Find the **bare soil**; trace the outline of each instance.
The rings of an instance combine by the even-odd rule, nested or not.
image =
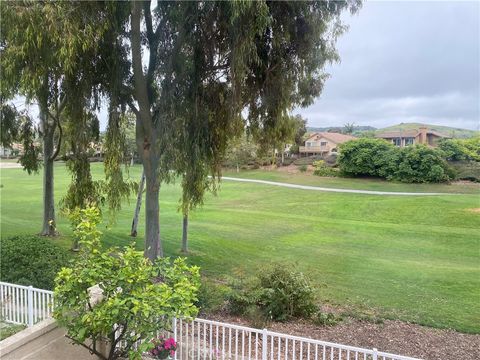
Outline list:
[[[394,320],[386,320],[381,323],[375,323],[349,318],[334,326],[318,326],[304,320],[281,323],[272,323],[267,326],[268,330],[325,341],[366,348],[376,348],[380,351],[387,352],[429,360],[453,360],[458,359],[473,360],[480,359],[480,335],[474,334],[465,334],[446,329],[437,329]],[[209,319],[248,326],[250,324],[245,319],[224,314],[209,316]]]

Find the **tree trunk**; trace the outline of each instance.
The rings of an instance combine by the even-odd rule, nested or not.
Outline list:
[[[155,68],[155,52],[156,46],[149,38],[150,52],[150,58],[147,74],[147,78],[143,72],[142,55],[142,37],[141,33],[142,13],[143,2],[133,1],[131,8],[131,32],[130,30],[132,62],[134,85],[134,97],[138,104],[138,109],[136,112],[136,139],[138,152],[142,160],[146,180],[145,231],[145,241],[144,256],[154,261],[159,256],[163,256],[163,251],[160,236],[159,213],[159,197],[160,181],[157,173],[159,166],[160,154],[158,148],[158,124],[154,124],[152,117],[149,93],[149,81],[153,83],[153,71]]]
[[[56,236],[56,226],[54,198],[54,165],[52,156],[54,152],[54,132],[55,128],[53,124],[49,124],[46,113],[42,111],[40,116],[43,133],[43,161],[44,165],[43,178],[43,223],[41,235],[46,236]]]
[[[284,164],[284,158],[285,150],[285,146],[284,146],[281,153],[281,163],[283,167]]]
[[[132,238],[137,236],[137,231],[139,215],[141,208],[143,194],[145,182],[145,175],[143,171],[142,172],[141,181],[140,181],[137,198],[136,206],[134,216],[132,223],[131,234]]]
[[[182,240],[182,252],[184,253],[188,253],[188,214],[185,214],[183,217]]]
[[[159,195],[160,185],[155,171],[145,171],[146,179],[145,225],[145,243],[144,256],[153,261],[158,257],[163,257],[163,251],[160,236],[159,211]]]

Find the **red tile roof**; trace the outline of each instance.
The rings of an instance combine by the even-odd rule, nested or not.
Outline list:
[[[414,130],[403,130],[389,131],[381,133],[376,134],[375,137],[379,138],[383,138],[387,139],[388,138],[409,137],[415,137],[419,135],[421,130],[417,129],[412,129]],[[429,134],[440,137],[447,138],[448,136],[433,130],[427,129],[426,133]]]
[[[306,139],[306,141],[310,140],[313,138],[320,138],[322,137],[327,139],[337,144],[339,144],[343,143],[347,141],[356,139],[356,137],[349,135],[339,133],[329,132],[316,132],[318,133],[314,133]]]

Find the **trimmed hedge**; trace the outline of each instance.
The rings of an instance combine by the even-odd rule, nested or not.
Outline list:
[[[63,266],[67,265],[70,255],[67,250],[55,244],[49,239],[40,236],[18,236],[2,239],[0,251],[1,264],[0,269],[0,278],[2,281],[29,286],[30,285],[43,289],[52,290],[54,286],[54,279],[57,273]]]

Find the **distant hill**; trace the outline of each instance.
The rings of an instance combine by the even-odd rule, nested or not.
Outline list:
[[[385,132],[389,131],[410,130],[418,129],[420,127],[427,127],[427,128],[441,133],[454,138],[469,138],[480,134],[480,132],[472,130],[457,128],[446,126],[425,124],[419,123],[400,123],[400,124],[376,130],[377,133]]]

